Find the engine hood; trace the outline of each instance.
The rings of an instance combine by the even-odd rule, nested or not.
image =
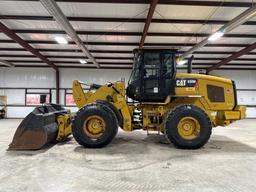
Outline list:
[[[201,74],[185,73],[178,73],[177,75],[176,73],[176,78],[189,78],[202,79],[206,80],[215,81],[226,83],[231,83],[232,85],[232,80],[220,77],[208,75]]]

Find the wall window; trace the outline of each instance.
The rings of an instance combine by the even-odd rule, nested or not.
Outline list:
[[[72,94],[68,94],[68,92],[65,96],[65,105],[68,106],[75,106],[76,105],[74,101],[73,96]]]
[[[40,95],[43,95],[41,94],[28,94],[30,93],[26,94],[26,105],[41,105],[40,100]],[[43,94],[48,96],[46,98],[46,103],[50,103],[50,95],[48,94]]]
[[[25,89],[25,105],[30,106],[36,106],[41,105],[40,100],[40,95],[46,95],[46,103],[51,103],[51,97],[52,93],[51,89]]]

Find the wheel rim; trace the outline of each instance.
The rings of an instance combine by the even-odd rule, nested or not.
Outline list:
[[[179,121],[178,126],[177,125],[179,135],[184,139],[189,140],[190,140],[194,139],[198,137],[200,132],[200,126],[199,121],[192,117],[184,117]]]
[[[95,115],[87,118],[84,123],[83,129],[86,135],[91,138],[96,139],[102,136],[106,128],[106,125],[104,119],[99,116]]]

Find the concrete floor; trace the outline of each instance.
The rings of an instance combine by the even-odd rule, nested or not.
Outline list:
[[[108,147],[101,149],[86,149],[81,147],[72,139],[64,144],[58,144],[48,149],[34,152],[7,152],[6,149],[11,140],[16,128],[21,120],[0,120],[0,192],[18,191],[49,192],[100,191],[153,191],[208,192],[217,191],[225,192],[229,191],[236,192],[256,192],[256,120],[245,120],[237,122],[227,128],[218,128],[214,129],[213,134],[208,144],[202,149],[193,151],[176,149],[171,145],[167,143],[164,136],[147,136],[144,132],[138,131],[131,133],[125,133],[120,130],[114,141]]]

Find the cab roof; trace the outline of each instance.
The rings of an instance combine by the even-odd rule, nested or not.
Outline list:
[[[135,48],[133,51],[133,53],[140,52],[171,52],[175,54],[179,51],[177,49],[169,48],[171,49],[166,48],[156,47],[144,47],[142,48]]]

